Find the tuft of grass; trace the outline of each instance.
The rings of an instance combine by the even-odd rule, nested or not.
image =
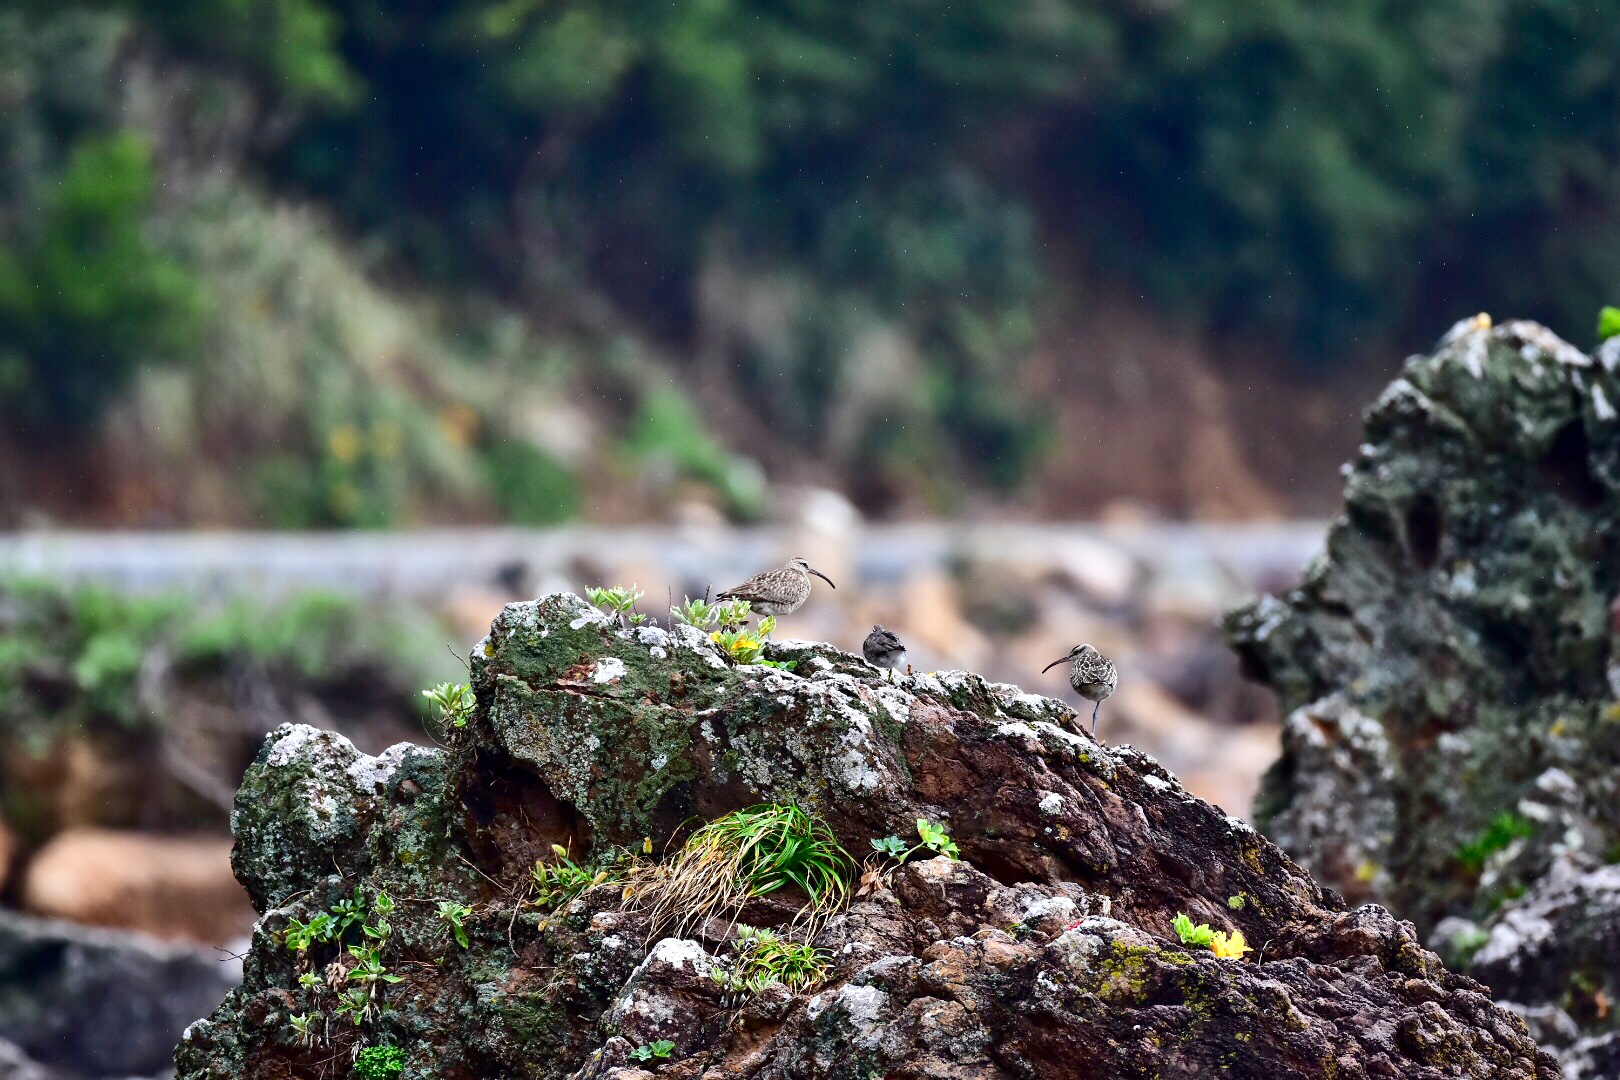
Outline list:
[[[631,880],[631,892],[652,909],[654,925],[695,925],[722,911],[735,912],[751,898],[768,895],[791,886],[803,892],[808,900],[800,914],[813,922],[847,903],[854,862],[824,823],[794,805],[761,804],[724,815],[694,832],[671,864],[640,867]]]

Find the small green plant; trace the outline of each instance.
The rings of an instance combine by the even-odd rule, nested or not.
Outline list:
[[[640,1062],[649,1062],[655,1060],[666,1060],[670,1058],[675,1048],[674,1041],[664,1039],[648,1044],[640,1045],[630,1051],[629,1056],[632,1060]]]
[[[813,920],[844,905],[855,864],[825,824],[792,804],[762,804],[732,812],[703,826],[689,837],[671,865],[642,867],[633,880],[634,889],[653,909],[655,925],[675,922],[690,926],[722,910],[735,910],[750,898],[767,895],[790,885],[803,891],[808,899],[802,914]]]
[[[633,585],[629,589],[622,586],[602,587],[587,587],[587,596],[591,604],[612,613],[619,621],[621,625],[632,626],[646,622],[647,616],[633,611],[644,592]]]
[[[312,972],[305,972],[299,976],[299,984],[301,988],[312,992],[318,995],[322,990],[324,984],[320,976]]]
[[[347,1017],[355,1027],[361,1026],[375,1011],[373,995],[364,988],[352,988],[338,994],[337,1013],[340,1017]]]
[[[356,1057],[354,1067],[354,1076],[363,1080],[396,1080],[404,1070],[405,1062],[404,1052],[400,1048],[390,1045],[369,1046],[361,1050]]]
[[[723,604],[709,602],[705,599],[693,599],[687,596],[680,605],[671,606],[670,615],[673,621],[689,625],[701,630],[707,630],[717,625]]]
[[[310,918],[307,922],[294,918],[290,918],[286,929],[282,931],[283,940],[289,950],[296,952],[306,952],[310,945],[318,941],[330,941],[338,931],[336,923],[332,915],[322,912]]]
[[[908,848],[897,836],[891,835],[870,841],[872,848],[879,853],[893,858],[902,863],[906,862],[917,851],[926,849],[955,861],[960,857],[959,849],[942,825],[936,825],[924,819],[917,819],[918,843]]]
[[[297,1037],[299,1043],[306,1048],[313,1046],[317,1037],[311,1026],[311,1018],[306,1012],[297,1014],[289,1014],[288,1019]]]
[[[1208,924],[1194,924],[1186,913],[1178,913],[1173,921],[1173,926],[1183,944],[1196,947],[1208,947],[1214,939],[1214,932]]]
[[[360,887],[356,886],[353,897],[339,901],[333,905],[332,916],[336,922],[336,936],[340,937],[353,925],[360,922],[366,917],[368,906]]]
[[[1453,936],[1446,946],[1446,958],[1449,965],[1458,970],[1464,970],[1471,962],[1474,956],[1487,942],[1491,936],[1490,932],[1478,927],[1471,927],[1466,930]]]
[[[1224,931],[1213,930],[1208,924],[1194,924],[1185,913],[1178,913],[1171,924],[1183,944],[1195,947],[1206,947],[1222,958],[1239,959],[1252,950],[1241,931],[1233,931],[1230,935]]]
[[[437,909],[438,917],[449,925],[456,941],[463,949],[468,948],[470,943],[464,922],[472,913],[471,908],[458,902],[450,900],[439,901]]]
[[[716,605],[716,624],[722,629],[736,628],[742,626],[752,614],[750,602],[743,600],[735,600]]]
[[[347,979],[352,982],[357,982],[366,987],[373,987],[380,982],[395,984],[403,981],[403,977],[390,973],[381,961],[378,948],[370,944],[349,946],[347,950],[356,963],[348,970]]]
[[[1229,897],[1226,902],[1229,909],[1235,911],[1240,911],[1247,905],[1243,894],[1236,894]]]
[[[906,844],[895,835],[891,835],[878,839],[870,840],[871,847],[877,852],[903,862],[906,852]]]
[[[925,847],[954,861],[959,858],[959,849],[942,826],[935,825],[923,819],[917,819],[917,829],[921,842],[919,846]]]
[[[386,939],[392,931],[389,917],[395,909],[395,903],[386,891],[380,891],[369,906],[372,917],[371,922],[362,925],[363,934],[369,938],[380,941]]]
[[[437,710],[437,717],[441,724],[448,728],[462,729],[466,726],[475,709],[475,699],[467,684],[455,684],[444,682],[429,690],[422,691],[423,696],[429,699],[431,707]]]
[[[1599,342],[1605,341],[1620,334],[1620,307],[1610,306],[1604,306],[1600,311],[1597,328]]]
[[[543,908],[554,910],[564,907],[589,888],[615,880],[610,868],[592,869],[572,861],[563,845],[553,844],[552,849],[557,861],[550,864],[537,861],[531,873],[537,893],[534,903]]]
[[[721,623],[721,628],[710,632],[710,638],[730,660],[739,664],[764,666],[784,670],[795,670],[797,661],[772,661],[763,656],[769,636],[777,625],[774,616],[768,616],[760,622],[755,630],[750,631],[744,626]],[[738,601],[743,610],[742,619],[747,617],[747,603]]]
[[[1535,833],[1535,824],[1528,819],[1511,811],[1504,811],[1493,818],[1484,830],[1472,840],[1461,844],[1455,852],[1456,859],[1466,868],[1477,873],[1491,856],[1510,847],[1516,840],[1529,837]]]
[[[742,924],[737,926],[738,956],[733,966],[716,966],[711,976],[731,993],[756,994],[770,986],[781,984],[796,993],[825,979],[828,968],[826,954],[810,945],[787,940],[772,931]]]

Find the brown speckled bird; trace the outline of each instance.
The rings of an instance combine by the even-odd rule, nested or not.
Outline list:
[[[892,679],[892,672],[904,663],[906,654],[905,647],[895,634],[880,625],[875,625],[863,644],[863,654],[868,662],[877,667],[889,670],[886,679]]]
[[[748,600],[753,612],[763,615],[778,616],[790,614],[798,609],[809,597],[811,590],[810,574],[820,577],[835,589],[835,584],[821,572],[813,569],[804,558],[794,558],[783,567],[758,574],[739,585],[718,594],[716,600]]]
[[[1043,673],[1059,663],[1072,660],[1069,676],[1070,685],[1081,697],[1095,702],[1092,723],[1092,731],[1094,735],[1100,703],[1114,692],[1117,684],[1117,671],[1114,663],[1089,644],[1082,644],[1074,647],[1069,653],[1043,668]]]

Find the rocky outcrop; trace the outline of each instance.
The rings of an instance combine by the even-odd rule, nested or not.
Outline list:
[[[1083,1061],[1094,1076],[1371,1077],[1556,1077],[1517,1019],[1419,945],[1412,928],[1372,905],[1349,912],[1250,827],[1193,797],[1151,759],[1128,747],[1106,748],[1079,731],[1066,705],[956,671],[886,680],[858,658],[817,643],[777,643],[765,655],[794,670],[731,663],[696,629],[623,628],[572,595],[508,606],[472,654],[477,711],[445,750],[402,746],[369,758],[337,736],[290,724],[272,733],[244,781],[235,812],[237,874],[262,912],[241,988],[188,1032],[177,1053],[180,1078],[319,1077],[366,1046],[403,1049],[405,1080],[522,1077],[1069,1077]],[[848,851],[868,855],[873,838],[914,835],[918,817],[945,825],[962,858],[871,859],[848,906],[808,923],[791,889],[758,897],[730,916],[657,923],[634,890],[607,879],[553,910],[536,905],[529,870],[559,844],[583,864],[654,858],[698,822],[762,802],[794,803],[825,821]],[[737,921],[814,943],[826,969],[795,992],[779,982],[739,990]],[[386,931],[352,957],[318,938],[304,953],[288,947],[285,933],[355,897],[372,903],[383,890],[393,899]],[[1171,924],[1178,912],[1246,936],[1255,952],[1235,959],[1181,943]],[[367,948],[398,982],[379,984],[358,1024],[338,1014]],[[466,948],[441,914],[444,902],[465,905]]]
[[[1564,1048],[1614,1029],[1610,1003],[1620,992],[1620,932],[1610,863],[1620,857],[1620,606],[1620,339],[1589,357],[1536,324],[1471,320],[1452,330],[1432,357],[1414,358],[1367,414],[1365,443],[1347,470],[1344,511],[1297,589],[1232,613],[1227,626],[1248,670],[1276,690],[1286,715],[1284,755],[1267,778],[1257,812],[1261,828],[1318,877],[1353,899],[1385,903],[1527,1014],[1549,1044]],[[1613,1067],[1588,1065],[1599,1049],[1587,1044],[1565,1061],[1574,1076],[1616,1076]]]

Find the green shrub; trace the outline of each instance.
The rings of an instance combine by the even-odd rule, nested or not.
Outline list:
[[[158,250],[144,235],[153,182],[149,148],[134,134],[87,138],[76,145],[64,173],[42,195],[43,209],[0,239],[0,410],[36,426],[85,426],[129,383],[141,363],[185,357],[197,336],[203,304],[202,285],[180,262]]]
[[[400,1048],[389,1045],[362,1048],[354,1061],[354,1076],[362,1080],[395,1080],[403,1072],[406,1061],[405,1054]]]

